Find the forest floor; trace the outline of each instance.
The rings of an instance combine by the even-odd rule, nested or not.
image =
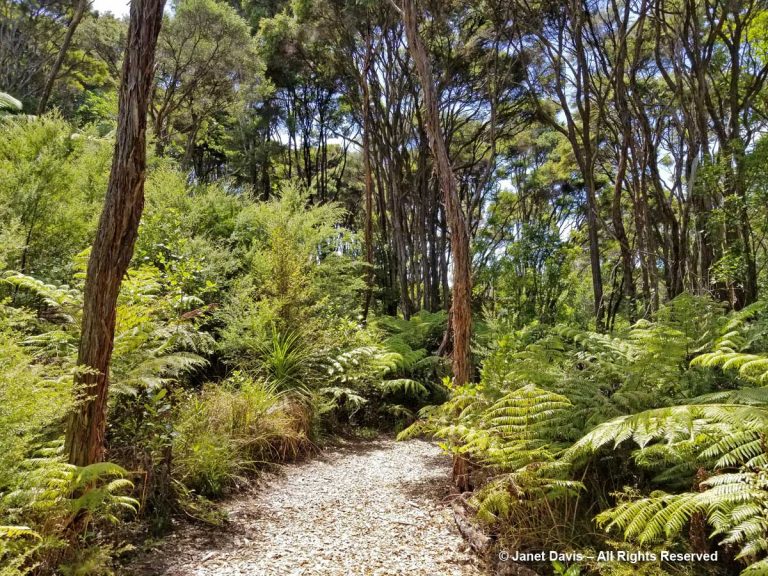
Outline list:
[[[325,451],[311,461],[283,466],[279,473],[266,477],[257,487],[227,502],[225,506],[229,520],[224,528],[204,529],[190,526],[179,529],[129,568],[127,574],[134,576],[381,576],[401,575],[422,576],[479,576],[486,573],[481,564],[466,547],[455,526],[451,509],[450,459],[433,444],[420,440],[401,442],[380,438],[372,441],[345,443]]]

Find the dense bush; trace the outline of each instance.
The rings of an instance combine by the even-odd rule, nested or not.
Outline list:
[[[768,350],[763,337],[767,306],[761,302],[739,313],[726,314],[721,307],[706,299],[681,296],[661,311],[656,322],[643,321],[609,336],[561,326],[532,325],[519,331],[494,322],[494,341],[484,361],[480,383],[453,389],[450,400],[437,409],[429,408],[404,436],[426,431],[442,439],[446,450],[472,463],[468,484],[476,489],[471,500],[479,517],[499,532],[501,545],[523,549],[605,549],[612,541],[598,529],[603,527],[643,549],[666,548],[697,552],[719,550],[721,556],[746,566],[745,574],[763,573],[768,552],[766,518],[768,460],[763,438],[768,418],[764,385],[768,382]],[[644,569],[685,572],[686,567],[650,563]],[[601,573],[624,569],[608,563],[588,567]]]
[[[340,225],[345,212],[333,203],[313,207],[298,186],[286,185],[281,196],[259,203],[223,184],[193,184],[167,160],[153,160],[146,187],[146,203],[134,259],[121,288],[110,380],[107,456],[114,463],[81,470],[68,465],[61,455],[65,423],[77,394],[72,385],[78,346],[85,269],[95,213],[107,180],[109,139],[87,131],[77,132],[55,115],[36,119],[20,118],[9,121],[8,138],[0,146],[0,163],[7,177],[0,184],[0,369],[0,558],[3,576],[59,570],[65,574],[108,574],[111,568],[110,521],[140,515],[155,532],[165,530],[174,511],[209,522],[219,520],[206,501],[243,486],[259,467],[296,458],[310,451],[321,436],[358,425],[389,427],[406,423],[423,403],[441,401],[444,366],[433,355],[445,326],[445,315],[421,313],[408,321],[380,317],[362,326],[358,319],[363,286],[357,237]]]
[[[236,372],[226,381],[216,385],[209,385],[200,393],[185,393],[176,408],[174,428],[177,434],[174,440],[174,476],[191,490],[206,496],[220,496],[228,488],[240,482],[245,482],[244,475],[268,463],[289,460],[307,451],[310,445],[312,408],[298,399],[279,392],[275,386],[254,380]]]

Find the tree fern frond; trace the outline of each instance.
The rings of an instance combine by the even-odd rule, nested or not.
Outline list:
[[[696,430],[700,430],[703,425],[714,423],[724,423],[736,429],[759,429],[768,425],[768,411],[758,407],[722,404],[701,404],[676,406],[652,410],[621,417],[601,424],[578,441],[567,451],[571,456],[585,450],[593,451],[612,443],[614,447],[628,440],[633,440],[642,447],[655,440],[673,441],[690,437]]]
[[[42,538],[37,532],[26,526],[0,526],[0,538],[13,539],[23,537],[32,537],[38,539]]]
[[[727,390],[706,394],[692,399],[692,403],[699,404],[732,404],[756,406],[768,405],[768,387],[762,387],[758,388],[741,388],[733,390]]]
[[[21,111],[23,107],[21,101],[20,101],[9,94],[0,91],[0,110],[4,110]]]
[[[387,380],[380,382],[379,386],[384,393],[392,395],[397,394],[413,397],[426,397],[429,393],[428,389],[421,383],[415,380],[406,378],[399,378],[401,379]]]
[[[46,283],[33,277],[18,273],[12,273],[3,277],[2,281],[7,283],[15,287],[26,291],[38,297],[45,305],[58,310],[67,307],[80,307],[82,304],[82,295],[80,291],[65,285],[58,286]]]

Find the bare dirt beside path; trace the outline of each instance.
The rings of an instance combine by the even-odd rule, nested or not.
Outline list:
[[[383,576],[398,575],[421,576],[479,576],[486,573],[476,558],[467,550],[455,526],[448,498],[450,493],[450,460],[433,444],[419,440],[398,443],[387,438],[363,443],[350,443],[327,451],[314,460],[284,467],[282,473],[270,478],[257,490],[240,496],[227,504],[230,521],[226,528],[215,530],[188,529],[176,532],[126,573],[134,576]]]

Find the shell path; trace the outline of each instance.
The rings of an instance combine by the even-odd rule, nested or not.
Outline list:
[[[434,444],[421,440],[399,442],[389,439],[378,439],[373,441],[349,443],[327,450],[313,460],[284,466],[278,474],[267,476],[257,487],[225,503],[229,519],[225,527],[216,529],[180,528],[124,572],[133,576],[381,576],[399,575],[420,576],[480,576],[487,573],[467,548],[455,526],[450,505],[450,459]]]

